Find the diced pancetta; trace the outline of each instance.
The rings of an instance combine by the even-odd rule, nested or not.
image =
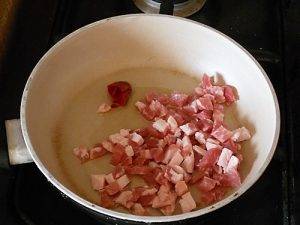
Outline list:
[[[180,149],[175,145],[170,145],[166,151],[164,155],[164,159],[162,161],[163,163],[168,164],[170,160],[171,160],[175,153],[180,151]]]
[[[225,169],[224,168],[225,173],[227,173],[231,171],[232,170],[237,170],[239,163],[239,159],[235,156],[232,155],[229,160],[227,165]]]
[[[187,192],[188,192],[188,188],[185,182],[186,181],[180,181],[176,183],[175,186],[175,191],[178,196],[181,196]]]
[[[192,144],[190,140],[189,136],[184,136],[182,139],[182,151],[187,154],[188,153],[192,151]]]
[[[100,145],[99,147],[95,147],[91,149],[89,155],[90,155],[90,159],[92,160],[98,158],[99,158],[106,154],[107,151],[102,147]]]
[[[131,140],[136,143],[136,144],[141,145],[145,142],[144,141],[143,137],[135,132],[131,134]]]
[[[121,189],[117,181],[115,181],[111,183],[104,187],[105,190],[108,195],[114,195],[120,191],[121,191]]]
[[[187,124],[180,126],[180,129],[186,134],[184,135],[190,136],[188,135],[192,135],[199,130],[197,128],[193,123],[187,123]]]
[[[212,87],[212,85],[210,77],[208,75],[204,74],[202,78],[202,88],[207,89],[211,87]]]
[[[146,104],[140,101],[137,101],[135,104],[135,105],[140,112],[144,112],[142,111],[146,108]]]
[[[127,176],[128,175],[124,175],[122,176],[115,181],[118,183],[118,184],[121,190],[125,187],[130,183],[130,181]]]
[[[105,176],[104,174],[94,175],[95,174],[91,175],[91,185],[94,190],[98,190],[99,191],[103,189],[105,185]]]
[[[206,153],[200,161],[198,165],[198,167],[203,168],[207,168],[211,167],[215,165],[221,153],[221,150],[217,148],[213,148],[213,149],[207,151]]]
[[[197,185],[197,187],[198,187],[200,191],[206,192],[210,191],[215,188],[216,185],[220,183],[216,180],[210,178],[206,176],[205,175]]]
[[[194,154],[192,151],[189,155],[185,156],[185,157],[182,163],[182,167],[184,168],[186,172],[191,173],[193,173],[194,167],[195,158],[194,160]]]
[[[125,151],[126,155],[131,157],[134,156],[134,151],[132,147],[132,146],[129,145],[125,147]]]
[[[223,143],[224,142],[229,139],[232,135],[232,132],[224,127],[225,126],[220,125],[222,126],[220,126],[216,129],[212,131],[211,135],[217,139],[221,142]]]
[[[217,165],[221,166],[224,170],[226,169],[229,161],[233,153],[232,151],[226,148],[223,148],[218,160]]]
[[[122,129],[119,131],[120,135],[122,135],[124,137],[128,137],[130,133],[130,129]]]
[[[107,150],[109,152],[113,152],[113,146],[111,142],[105,140],[105,141],[102,142],[102,144],[103,148]]]
[[[231,137],[233,141],[238,142],[244,141],[250,139],[251,137],[250,133],[248,129],[244,127],[240,127],[242,128],[239,128],[233,131],[232,137]]]
[[[119,133],[114,134],[110,135],[109,134],[109,139],[112,143],[117,144],[117,143],[125,147],[126,146],[128,145],[128,138],[126,138]]]
[[[164,133],[169,129],[169,125],[166,121],[162,119],[158,119],[158,120],[154,122],[152,126],[158,131],[162,133]]]
[[[226,102],[231,103],[235,102],[237,99],[235,95],[232,87],[227,85],[228,86],[224,86],[224,97],[225,95]]]
[[[188,192],[183,195],[182,194],[180,201],[179,199],[179,203],[181,207],[183,213],[189,212],[196,208],[196,204],[191,194],[189,193],[191,192]]]
[[[203,96],[205,93],[206,92],[202,89],[204,88],[202,88],[198,86],[198,87],[195,88],[194,91],[198,96]]]
[[[171,103],[174,105],[181,107],[186,103],[188,99],[188,95],[181,93],[172,93],[170,97]]]
[[[183,159],[182,154],[181,156],[180,152],[176,151],[178,152],[175,152],[175,153],[171,159],[168,164],[171,166],[176,165],[180,165],[182,163]]]
[[[213,149],[217,149],[215,148],[220,149],[221,149],[221,146],[220,145],[209,142],[206,142],[205,147],[206,145],[206,150],[208,151]]]
[[[90,156],[87,148],[79,147],[73,149],[73,153],[79,160],[80,158],[81,163],[83,163],[89,160],[90,158]]]
[[[201,144],[205,145],[206,141],[204,133],[201,131],[199,131],[194,134],[196,135],[194,135],[196,140]]]
[[[196,101],[199,109],[202,110],[213,110],[213,105],[210,99],[208,98],[201,97],[196,100]]]
[[[169,116],[167,120],[167,123],[170,125],[171,131],[175,132],[178,127],[177,121],[175,120],[173,116]]]
[[[110,174],[105,175],[105,181],[109,184],[110,184],[115,181],[115,178],[114,178],[112,173],[108,173]]]
[[[203,156],[206,154],[206,150],[200,147],[201,146],[194,145],[193,148],[194,151]]]

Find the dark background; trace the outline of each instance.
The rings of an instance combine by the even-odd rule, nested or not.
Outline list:
[[[290,225],[300,224],[300,181],[299,177],[300,165],[296,160],[300,160],[300,118],[297,113],[300,108],[300,67],[299,52],[300,35],[299,28],[300,20],[299,1],[287,0],[208,0],[203,9],[188,18],[212,26],[234,39],[247,49],[261,64],[266,71],[273,84],[279,100],[282,122],[280,138],[274,158],[263,175],[255,185],[237,200],[222,208],[212,213],[185,222],[199,224],[279,224]],[[61,194],[43,177],[34,164],[30,164],[19,166],[9,166],[7,159],[7,151],[4,121],[10,119],[19,118],[19,109],[22,92],[26,81],[31,71],[39,59],[50,47],[67,34],[78,28],[94,21],[113,16],[131,13],[141,13],[130,0],[42,0],[22,0],[18,6],[13,24],[10,27],[10,35],[6,44],[6,51],[0,65],[0,225],[21,224],[62,225],[103,224],[104,220],[92,216]]]

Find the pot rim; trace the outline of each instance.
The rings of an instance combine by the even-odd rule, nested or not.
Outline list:
[[[98,213],[104,214],[114,220],[121,219],[129,221],[144,222],[150,223],[153,222],[169,222],[183,220],[200,216],[220,208],[228,204],[248,190],[261,176],[270,162],[274,154],[278,141],[280,130],[280,113],[279,106],[276,94],[271,82],[266,73],[261,66],[252,55],[239,44],[228,36],[213,28],[198,22],[183,18],[174,16],[157,14],[128,14],[126,15],[116,16],[97,21],[80,28],[71,33],[58,42],[48,50],[35,66],[28,79],[23,92],[20,111],[21,127],[25,143],[33,160],[39,169],[53,185],[57,188],[64,194],[76,202]],[[256,176],[250,178],[247,184],[242,184],[240,188],[224,199],[204,208],[194,211],[177,215],[169,216],[140,216],[117,212],[94,204],[84,199],[73,192],[60,183],[47,169],[40,160],[35,151],[31,143],[27,128],[26,113],[26,105],[29,89],[39,67],[53,51],[61,46],[65,42],[77,35],[81,32],[98,25],[113,22],[113,21],[125,18],[135,18],[137,17],[157,17],[167,19],[177,20],[181,22],[190,23],[199,26],[224,38],[231,42],[252,60],[254,64],[258,67],[272,94],[276,112],[276,129],[273,137],[271,149],[266,160],[259,170]]]

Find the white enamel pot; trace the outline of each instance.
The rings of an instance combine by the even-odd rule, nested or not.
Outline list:
[[[106,19],[88,25],[68,35],[51,48],[42,58],[34,68],[28,80],[23,94],[21,106],[21,128],[26,145],[35,163],[48,180],[63,193],[78,203],[97,214],[118,219],[141,222],[162,222],[179,221],[189,218],[201,216],[226,205],[237,198],[251,187],[263,173],[272,158],[277,144],[280,128],[280,116],[277,98],[271,83],[265,72],[256,60],[240,45],[225,35],[205,25],[185,19],[170,16],[141,14],[120,16]],[[240,99],[236,105],[236,110],[242,124],[248,127],[253,135],[252,139],[246,144],[243,154],[244,158],[242,175],[243,179],[241,186],[226,198],[210,206],[192,212],[171,216],[139,216],[118,212],[103,208],[87,200],[84,196],[79,194],[66,176],[66,172],[57,158],[57,149],[53,143],[53,139],[55,127],[62,113],[76,94],[93,83],[99,82],[110,74],[132,68],[146,68],[154,73],[158,68],[200,78],[204,72],[214,75],[220,73],[224,81],[236,87],[238,91]],[[142,72],[133,82],[151,82],[151,78],[144,76]],[[170,85],[161,75],[162,80],[154,83],[163,87]],[[122,120],[130,120],[128,115],[124,113]],[[75,126],[78,122],[74,121],[74,129],[81,129]]]

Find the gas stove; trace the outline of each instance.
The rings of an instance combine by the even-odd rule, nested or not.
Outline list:
[[[300,80],[295,74],[299,73],[299,50],[296,44],[298,39],[291,35],[296,32],[299,25],[299,14],[296,9],[299,4],[291,0],[258,0],[254,1],[248,0],[237,1],[231,0],[210,0],[204,1],[199,0],[177,1],[173,0],[171,10],[176,15],[185,17],[213,27],[231,37],[243,46],[256,58],[266,71],[276,91],[280,105],[282,122],[280,139],[273,159],[264,174],[252,188],[232,203],[210,214],[186,221],[184,223],[203,224],[262,224],[283,225],[300,223],[299,212],[300,198],[296,195],[300,189],[299,175],[294,172],[300,169],[300,164],[293,164],[294,160],[300,159],[298,147],[300,121],[295,112],[300,107],[299,100],[300,92],[299,88]],[[5,57],[0,67],[1,123],[0,133],[1,137],[0,148],[0,224],[7,225],[32,224],[55,225],[91,225],[108,223],[100,220],[81,208],[63,195],[47,181],[34,164],[29,164],[18,166],[9,166],[7,159],[6,135],[3,120],[18,118],[20,101],[23,89],[28,76],[40,57],[55,43],[69,33],[89,23],[105,18],[124,14],[149,12],[156,13],[170,11],[170,1],[142,0],[91,0],[87,1],[73,0],[48,0],[40,1],[28,0],[20,1],[14,23],[13,23]]]

